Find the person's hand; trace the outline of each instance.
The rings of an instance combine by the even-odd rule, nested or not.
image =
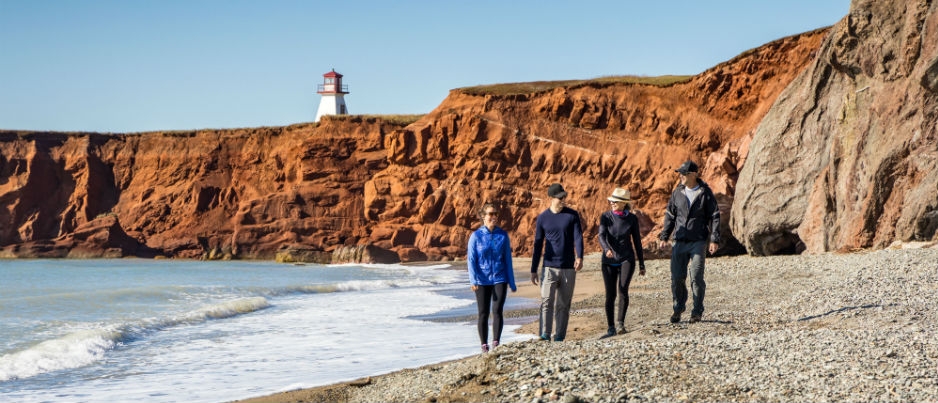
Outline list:
[[[472,291],[476,291],[478,288],[478,286],[476,285],[471,285],[470,287]]]
[[[517,291],[517,288],[516,287],[512,287],[511,290],[512,294],[513,293]]]
[[[646,269],[644,263],[643,263],[639,265],[639,274],[640,276],[644,276],[646,272]]]
[[[709,250],[709,252],[712,256],[718,250],[719,246],[719,244],[717,243],[710,243]]]
[[[613,252],[610,248],[609,250],[606,250],[605,255],[608,258],[612,258],[614,257]]]
[[[659,240],[658,242],[658,246],[659,250],[664,250],[669,246],[669,242],[668,242],[664,240]]]
[[[536,272],[532,272],[531,275],[531,280],[532,284],[537,285],[538,285],[538,281],[537,274]]]
[[[575,271],[579,271],[582,269],[583,265],[582,258],[576,258],[575,262],[574,263],[574,267]]]

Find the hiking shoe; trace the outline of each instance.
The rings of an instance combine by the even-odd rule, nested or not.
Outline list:
[[[494,340],[491,345],[491,349],[493,350],[500,345],[498,340]]]
[[[540,340],[545,341],[550,341],[550,339],[549,335],[545,334],[541,334],[540,336]]]
[[[481,348],[482,353],[486,353],[489,352],[489,345],[487,344],[483,344],[482,343]]]
[[[670,318],[670,323],[677,323],[679,322],[681,317],[681,313],[679,312],[675,312],[677,313],[672,314]]]
[[[616,333],[620,335],[625,334],[628,332],[623,326],[616,329]]]
[[[555,337],[553,341],[557,342],[561,342],[565,339],[561,337]]]
[[[605,338],[611,337],[617,334],[615,328],[611,327],[610,327],[604,335],[599,338]]]
[[[690,318],[689,323],[697,323],[701,321],[702,320],[702,316],[700,315],[692,315]]]

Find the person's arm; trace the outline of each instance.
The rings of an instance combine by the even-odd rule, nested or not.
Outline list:
[[[510,243],[510,239],[507,233],[505,233],[505,239],[503,245],[503,256],[504,266],[507,270],[508,284],[512,292],[515,292],[517,289],[515,281],[514,274],[512,258],[512,252]]]
[[[614,258],[614,251],[612,251],[611,245],[608,239],[608,228],[612,225],[605,213],[600,216],[600,221],[598,231],[598,241],[601,247],[603,255],[608,258]]]
[[[658,237],[659,241],[659,247],[663,248],[668,241],[674,228],[675,216],[674,194],[672,193],[665,210],[663,227]]]
[[[583,242],[583,238],[581,222],[579,214],[576,214],[574,218],[573,228],[575,256],[574,267],[575,270],[578,271],[582,269],[583,263],[582,259],[584,251]]]
[[[478,239],[474,231],[469,238],[467,249],[467,262],[470,284],[473,288],[478,284],[478,280],[477,276],[478,272],[478,260],[476,246]]]
[[[709,250],[711,254],[715,253],[719,247],[719,243],[721,239],[720,232],[720,221],[721,217],[719,207],[715,197],[710,189],[708,187],[709,199],[708,208],[710,215],[710,245]]]
[[[541,224],[539,215],[535,223],[535,229],[534,246],[532,254],[531,271],[531,281],[534,285],[538,285],[537,275],[543,247],[544,243],[544,231]]]
[[[632,217],[631,234],[632,242],[635,249],[635,254],[639,268],[639,275],[645,275],[645,266],[643,254],[643,249],[638,218],[635,214],[630,214],[631,219]]]
[[[663,226],[662,230],[659,235],[659,239],[665,241],[669,239],[672,232],[674,228],[675,214],[675,205],[673,201],[673,194],[667,204],[665,212]]]

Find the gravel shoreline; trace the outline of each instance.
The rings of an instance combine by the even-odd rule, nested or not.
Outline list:
[[[627,326],[629,333],[599,340],[605,329],[601,295],[595,295],[576,305],[567,342],[556,343],[533,340],[502,345],[490,353],[330,386],[283,393],[249,400],[255,402],[641,402],[729,401],[740,402],[813,401],[938,402],[938,247],[915,249],[890,249],[860,253],[759,257],[740,256],[708,259],[706,309],[702,322],[669,324],[670,300],[667,260],[648,261],[648,276],[632,283]],[[531,332],[535,324],[521,330]]]

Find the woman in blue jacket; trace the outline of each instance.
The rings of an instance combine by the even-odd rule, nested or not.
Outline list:
[[[479,213],[483,225],[472,233],[468,242],[467,259],[471,289],[475,292],[478,306],[478,333],[482,344],[481,348],[483,353],[488,352],[490,348],[488,342],[488,322],[490,309],[492,314],[493,339],[491,348],[498,347],[503,325],[503,317],[502,313],[508,288],[514,293],[516,289],[513,271],[510,240],[507,232],[496,226],[498,219],[498,210],[493,203],[485,203]]]

